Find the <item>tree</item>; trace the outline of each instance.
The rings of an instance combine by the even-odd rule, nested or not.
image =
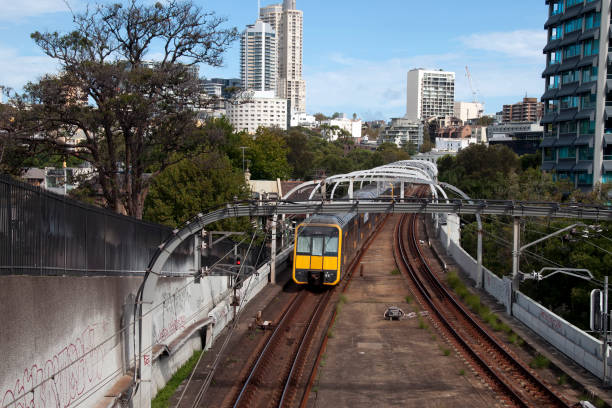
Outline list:
[[[477,125],[482,126],[488,126],[492,125],[495,121],[495,118],[494,118],[490,116],[484,116],[480,118],[479,118],[477,122]]]
[[[249,147],[244,154],[251,164],[249,166],[253,179],[266,180],[274,180],[278,178],[285,179],[290,177],[292,170],[288,162],[287,157],[289,150],[283,131],[279,129],[260,127],[253,138],[248,135],[243,135],[243,146]]]
[[[314,116],[316,121],[321,122],[326,120],[329,119],[327,116],[322,113],[315,113]]]
[[[234,196],[240,199],[248,198],[248,193],[244,177],[241,171],[233,169],[229,160],[224,154],[217,152],[212,153],[203,153],[193,158],[182,160],[164,170],[153,182],[145,202],[144,217],[147,220],[167,225],[174,228],[181,225],[196,214],[234,200]],[[237,228],[235,225],[228,228]]]
[[[152,179],[184,156],[176,153],[187,153],[205,141],[203,132],[196,128],[194,109],[211,102],[200,93],[199,80],[191,68],[200,63],[216,66],[222,65],[225,50],[237,37],[237,30],[221,28],[225,19],[195,6],[191,1],[181,2],[173,0],[151,4],[138,0],[128,0],[123,4],[101,4],[73,16],[75,30],[62,36],[56,32],[33,33],[32,38],[44,53],[58,61],[62,72],[57,75],[47,75],[38,82],[29,84],[24,95],[13,100],[20,109],[18,135],[24,143],[41,145],[51,151],[89,161],[96,170],[106,205],[118,212],[123,212],[138,218],[142,218],[145,199]],[[66,141],[80,135],[83,139],[76,149],[68,145]],[[149,64],[148,59],[154,54],[160,54],[157,62]],[[36,133],[40,138],[31,138]]]

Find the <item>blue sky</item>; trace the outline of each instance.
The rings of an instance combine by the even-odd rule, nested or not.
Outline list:
[[[417,67],[451,70],[457,73],[456,100],[472,101],[472,96],[465,74],[465,65],[469,66],[479,99],[484,102],[486,113],[498,112],[503,104],[517,102],[526,95],[538,97],[543,93],[544,82],[540,75],[546,62],[542,50],[546,40],[543,26],[547,11],[544,0],[515,0],[511,3],[486,0],[457,1],[387,0],[381,1],[349,0],[297,0],[297,5],[304,13],[304,76],[307,83],[307,110],[311,113],[319,112],[330,113],[337,112],[356,113],[364,119],[385,119],[404,115],[406,102],[406,72]],[[57,69],[56,63],[39,51],[28,36],[34,31],[68,31],[71,26],[71,18],[64,0],[0,0],[0,84],[18,89],[43,74]],[[241,30],[257,18],[257,0],[194,0],[194,3],[228,18],[228,26],[234,26]],[[202,67],[200,72],[207,77],[239,77],[239,49],[237,41],[226,55],[224,66],[220,68]],[[85,4],[86,0],[67,0],[76,11]],[[262,0],[262,6],[282,1]]]

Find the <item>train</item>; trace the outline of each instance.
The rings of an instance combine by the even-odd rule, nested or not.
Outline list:
[[[296,226],[293,257],[292,278],[297,285],[307,285],[313,287],[335,286],[341,281],[348,268],[357,255],[363,243],[376,229],[385,216],[384,214],[359,214],[350,212],[341,214],[312,216]],[[354,193],[354,199],[377,199],[376,189],[367,187]]]

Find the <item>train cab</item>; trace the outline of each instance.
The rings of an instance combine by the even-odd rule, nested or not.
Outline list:
[[[294,253],[294,262],[293,279],[298,284],[308,284],[312,286],[335,285],[339,282],[341,274],[341,264],[340,260],[342,244],[342,228],[336,220],[326,220],[333,217],[313,217],[296,227],[296,239]]]

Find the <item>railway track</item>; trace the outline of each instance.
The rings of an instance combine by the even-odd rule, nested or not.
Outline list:
[[[402,218],[396,230],[395,245],[396,260],[401,270],[410,278],[415,295],[423,307],[429,310],[431,318],[447,338],[489,385],[503,399],[507,406],[524,407],[570,407],[570,405],[557,395],[541,381],[492,335],[484,326],[480,324],[464,306],[460,304],[439,280],[430,268],[419,246],[418,233],[418,215],[414,214]]]
[[[253,365],[238,394],[233,399],[231,406],[235,408],[242,407],[287,407],[291,405],[297,390],[296,386],[304,365],[307,351],[317,325],[321,322],[324,310],[332,295],[331,291],[316,293],[302,289],[293,300],[266,343],[258,358]]]

